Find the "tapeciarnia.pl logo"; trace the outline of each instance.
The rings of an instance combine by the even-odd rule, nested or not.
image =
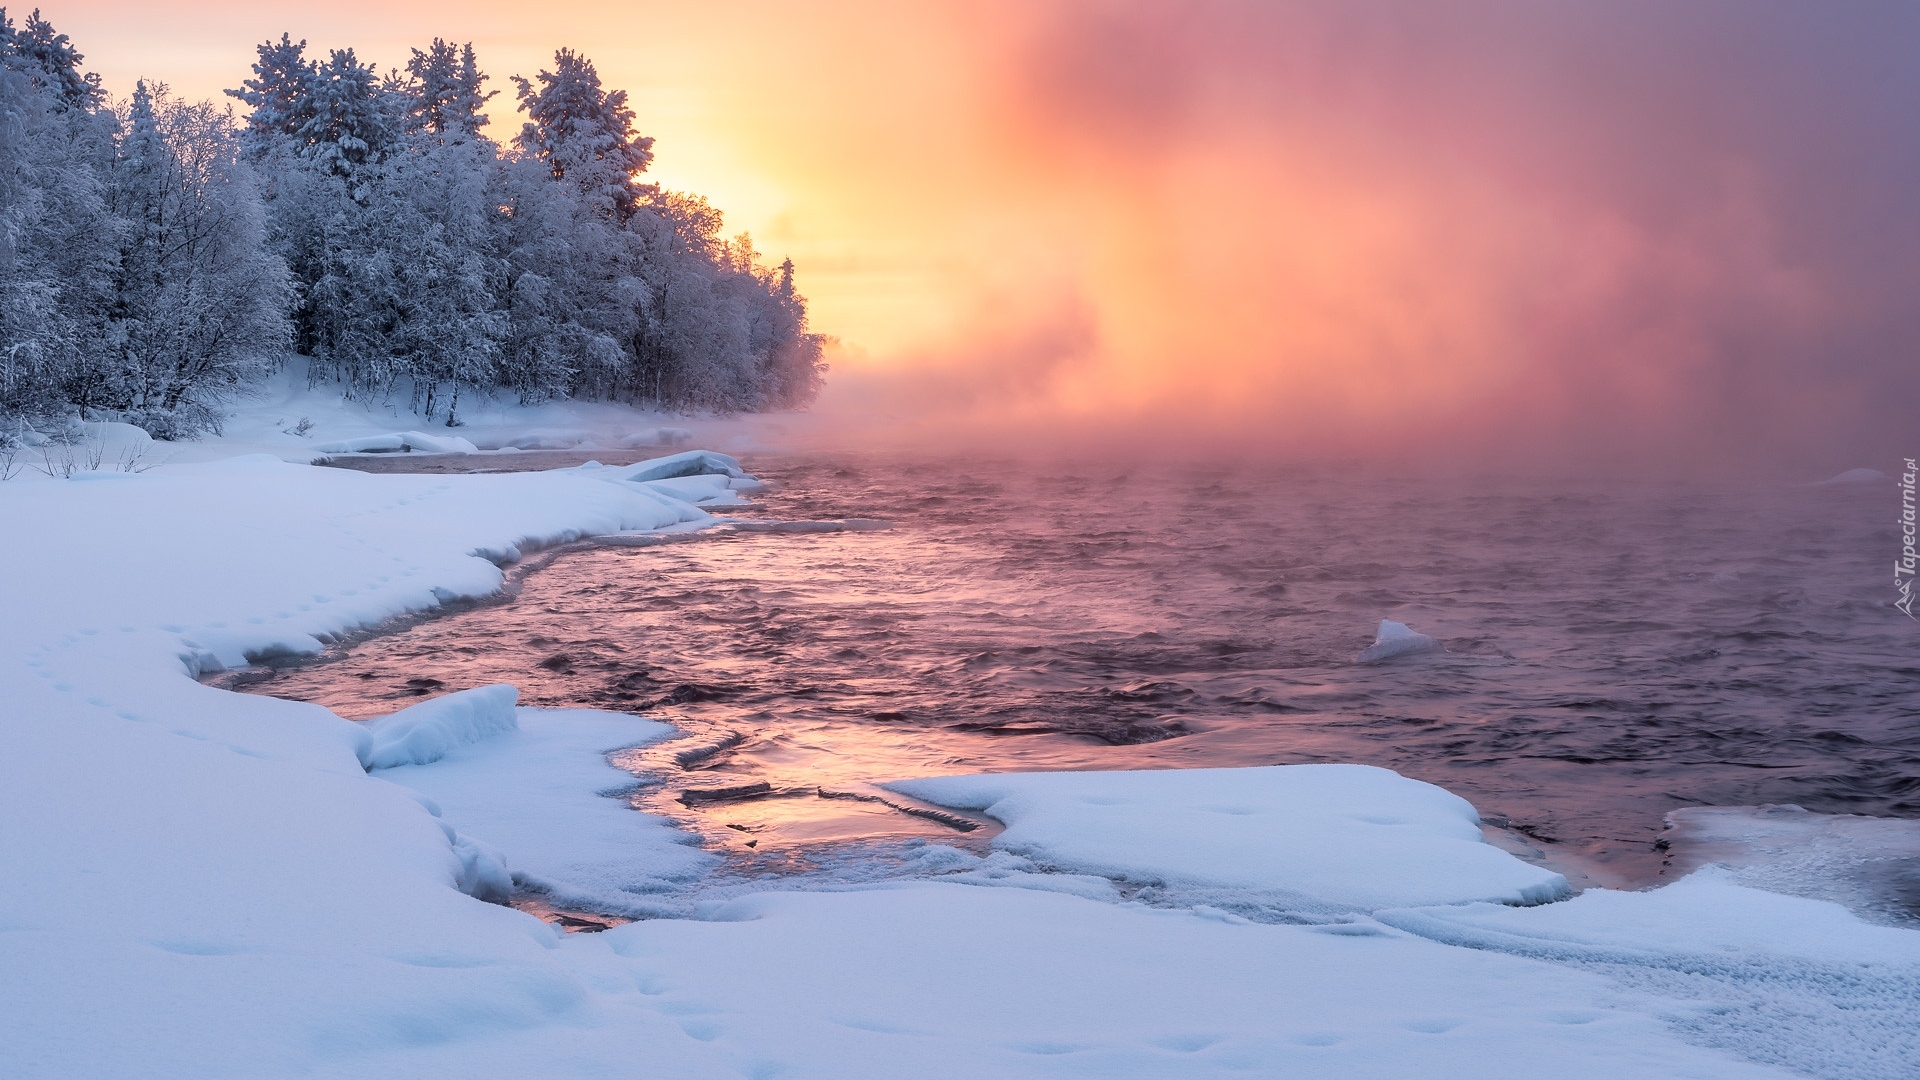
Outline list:
[[[1900,478],[1902,508],[1900,525],[1903,543],[1901,557],[1895,561],[1895,584],[1899,597],[1895,603],[1896,607],[1911,618],[1920,619],[1913,612],[1913,587],[1916,570],[1916,513],[1915,488],[1917,468],[1915,459],[1904,459],[1904,470]]]

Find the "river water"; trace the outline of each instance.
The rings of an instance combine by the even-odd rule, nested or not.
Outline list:
[[[674,722],[687,737],[614,756],[643,780],[634,805],[675,818],[744,867],[804,868],[821,853],[918,837],[978,845],[979,838],[873,787],[899,777],[991,770],[1199,767],[1331,761],[1378,764],[1461,793],[1517,843],[1606,885],[1646,885],[1670,873],[1662,815],[1684,807],[1793,803],[1821,813],[1920,818],[1920,627],[1891,607],[1897,497],[1892,487],[1462,480],[1232,465],[1060,464],[886,455],[753,457],[747,467],[775,485],[747,519],[882,519],[893,528],[803,533],[729,531],[654,547],[575,546],[519,577],[513,596],[342,644],[321,661],[252,674],[248,690],[321,702],[352,718],[380,715],[434,693],[505,681],[521,687],[523,703],[625,710]],[[1442,648],[1371,663],[1356,662],[1383,617],[1437,638]],[[758,798],[702,798],[729,788]]]

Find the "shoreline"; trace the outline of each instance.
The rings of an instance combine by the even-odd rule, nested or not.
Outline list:
[[[1015,803],[986,789],[1006,778],[948,778],[1019,836],[986,858],[932,845],[917,850],[942,881],[798,893],[734,892],[693,913],[565,936],[530,915],[472,899],[504,874],[573,882],[583,893],[641,867],[663,881],[699,871],[707,856],[599,794],[621,778],[603,752],[660,739],[660,726],[615,713],[439,703],[412,724],[413,764],[370,778],[371,733],[314,705],[214,689],[186,677],[200,657],[224,663],[275,650],[318,652],[329,639],[497,591],[509,575],[484,557],[602,532],[673,526],[682,512],[614,477],[576,472],[385,477],[243,459],[139,474],[0,487],[7,510],[46,527],[0,537],[9,565],[45,569],[6,581],[10,621],[0,626],[12,750],[0,763],[0,812],[8,814],[4,1034],[29,1075],[453,1076],[500,1068],[571,1076],[644,1061],[671,1075],[1055,1076],[1069,1062],[1109,1075],[1233,1075],[1251,1068],[1351,1075],[1520,1076],[1550,1058],[1570,1076],[1779,1077],[1778,1058],[1828,1077],[1889,1077],[1920,1033],[1896,989],[1920,964],[1920,934],[1861,924],[1837,906],[1764,893],[1701,874],[1648,894],[1605,891],[1531,908],[1461,900],[1540,896],[1546,878],[1481,841],[1462,801],[1434,787],[1361,766],[1028,775]],[[1586,971],[1584,955],[1659,979],[1733,947],[1745,957],[1686,996],[1735,995],[1736,1010],[1672,1022],[1671,994]],[[1221,903],[1278,889],[1321,903],[1329,921],[1297,926],[1249,922]],[[1268,836],[1305,843],[1303,861],[1245,862],[1221,855]],[[1165,884],[1125,896],[1103,874],[1114,857]],[[1825,973],[1855,972],[1844,1011]],[[1207,798],[1154,793],[1168,784],[1202,784]]]
[[[1501,814],[1490,814],[1480,825],[1487,842],[1521,859],[1565,876],[1578,892],[1593,888],[1643,892],[1664,887],[1711,860],[1669,827],[1658,840],[1679,840],[1678,845],[1652,846],[1644,862],[1659,862],[1655,869],[1624,870],[1619,862],[1590,858],[1576,848],[1547,841],[1510,825]],[[675,540],[715,539],[712,528],[692,533],[585,539],[543,549],[527,547],[527,560],[502,567],[509,574],[500,592],[488,597],[452,604],[365,630],[331,644],[323,655],[263,665],[274,672],[337,662],[358,643],[403,632],[429,620],[455,616],[517,599],[521,584],[529,575],[552,566],[561,556],[609,546],[627,546]],[[342,455],[335,466],[389,474],[485,473],[485,469],[456,470],[454,466],[498,452],[483,451],[476,455],[407,453]],[[571,467],[596,458],[591,452],[567,450],[508,452],[516,472]],[[257,666],[242,671],[211,674],[205,681],[228,688],[248,689],[273,677],[255,678]],[[1068,767],[1085,771],[1106,768],[1183,768],[1178,764],[1136,765],[1087,763]],[[836,842],[799,842],[793,853],[802,853],[815,846],[831,849]],[[681,824],[692,829],[691,821],[669,811],[655,808]],[[420,690],[420,696],[447,691],[445,684]],[[752,852],[730,852],[738,861],[752,862]],[[669,770],[657,775],[670,786],[678,775]],[[1920,912],[1908,910],[1905,920],[1915,923]],[[1702,852],[1713,853],[1712,844],[1701,843]]]

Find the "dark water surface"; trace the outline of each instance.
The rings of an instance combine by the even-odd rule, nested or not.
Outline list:
[[[873,800],[875,783],[908,776],[1010,769],[1185,767],[1335,761],[1373,763],[1448,787],[1555,858],[1581,865],[1605,884],[1646,884],[1662,874],[1662,814],[1683,806],[1791,803],[1824,812],[1920,818],[1920,627],[1891,607],[1897,494],[1891,485],[1813,487],[1423,480],[1242,467],[1065,466],[847,455],[752,458],[747,467],[777,484],[752,517],[891,520],[892,531],[738,533],[653,547],[571,550],[522,580],[518,596],[355,642],[247,689],[321,702],[352,718],[383,714],[428,694],[506,680],[521,687],[523,703],[628,710],[680,724],[688,737],[615,757],[648,780],[635,805],[685,821],[715,847],[763,865],[804,859],[814,846],[911,836],[960,837],[948,824]],[[1381,617],[1439,638],[1444,650],[1357,664]]]

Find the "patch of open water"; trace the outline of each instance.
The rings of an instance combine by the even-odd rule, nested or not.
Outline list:
[[[753,517],[887,520],[893,529],[806,533],[724,532],[703,540],[644,547],[582,546],[519,578],[515,596],[342,644],[319,661],[248,674],[246,690],[320,702],[351,718],[384,714],[428,694],[512,681],[527,704],[623,709],[678,724],[686,737],[613,757],[645,780],[634,805],[681,821],[746,872],[806,870],[815,855],[918,837],[963,842],[981,837],[873,785],[896,778],[970,771],[1192,767],[1333,761],[1376,763],[1463,794],[1515,841],[1610,885],[1648,885],[1669,869],[1662,815],[1684,807],[1791,803],[1824,813],[1920,818],[1920,629],[1892,608],[1887,566],[1897,550],[1891,486],[1744,486],[1423,479],[1244,466],[1065,465],[849,454],[754,458],[747,467],[775,485]],[[1355,662],[1383,617],[1436,637],[1444,648],[1367,665]]]

